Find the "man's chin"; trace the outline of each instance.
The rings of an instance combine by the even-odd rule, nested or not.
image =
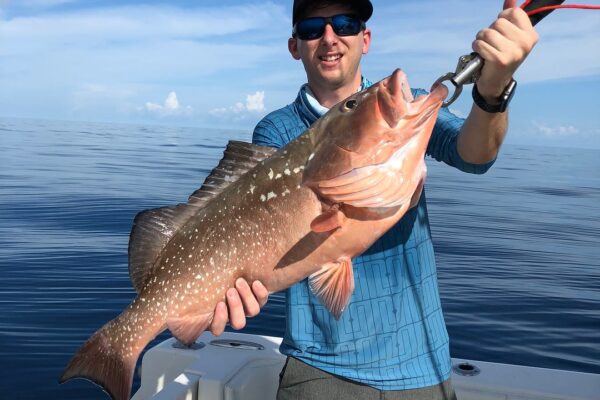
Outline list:
[[[337,70],[321,70],[319,75],[320,77],[320,81],[321,81],[329,85],[332,85],[337,86],[343,84],[344,81],[344,77],[341,71]]]

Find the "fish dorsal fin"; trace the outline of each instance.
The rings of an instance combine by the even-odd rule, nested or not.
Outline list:
[[[219,163],[206,178],[201,188],[194,192],[188,200],[189,204],[201,207],[207,202],[226,188],[259,163],[273,154],[278,150],[274,148],[238,141],[229,141],[224,152],[223,157]]]
[[[354,289],[354,281],[351,258],[343,257],[334,262],[323,265],[320,270],[309,276],[309,283],[311,290],[327,308],[338,321],[349,301]]]
[[[230,141],[225,149],[223,157],[216,168],[206,178],[201,188],[194,192],[188,199],[188,203],[143,211],[136,215],[130,236],[129,247],[129,274],[134,286],[138,292],[142,289],[156,262],[162,251],[173,236],[185,223],[211,200],[233,182],[263,160],[275,153],[277,149],[239,141]]]
[[[185,204],[179,204],[179,205],[146,210],[137,214],[134,220],[130,237],[128,253],[129,253],[129,275],[138,294],[143,287],[155,263],[163,249],[176,232],[198,211],[198,207],[192,206]]]

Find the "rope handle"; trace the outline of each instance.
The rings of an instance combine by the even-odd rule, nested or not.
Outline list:
[[[593,9],[600,10],[600,6],[596,5],[574,4],[568,4],[564,5],[562,4],[564,0],[527,0],[519,7],[526,11],[532,22],[534,25],[538,22],[550,12],[554,10],[563,8],[566,9]],[[546,15],[538,15],[542,13]],[[530,18],[535,15],[537,17]]]

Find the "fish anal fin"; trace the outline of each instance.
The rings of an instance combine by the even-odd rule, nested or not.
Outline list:
[[[190,310],[183,314],[173,315],[167,318],[167,326],[174,337],[184,344],[189,346],[207,329],[212,321],[215,312],[203,313],[196,313]]]
[[[342,257],[335,262],[329,263],[322,266],[320,270],[312,274],[309,278],[309,283],[311,290],[334,316],[338,320],[341,316],[347,305],[354,290],[354,281],[351,258],[347,257]]]
[[[314,219],[311,223],[310,227],[313,232],[318,233],[329,232],[334,230],[341,226],[345,220],[345,214],[336,207],[325,211]]]

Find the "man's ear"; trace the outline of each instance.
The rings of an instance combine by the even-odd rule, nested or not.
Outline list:
[[[301,59],[300,54],[298,50],[298,43],[297,39],[292,37],[288,39],[288,49],[290,53],[294,59],[299,60]]]
[[[371,39],[371,30],[367,28],[363,31],[363,45],[362,54],[367,54],[370,47]]]

